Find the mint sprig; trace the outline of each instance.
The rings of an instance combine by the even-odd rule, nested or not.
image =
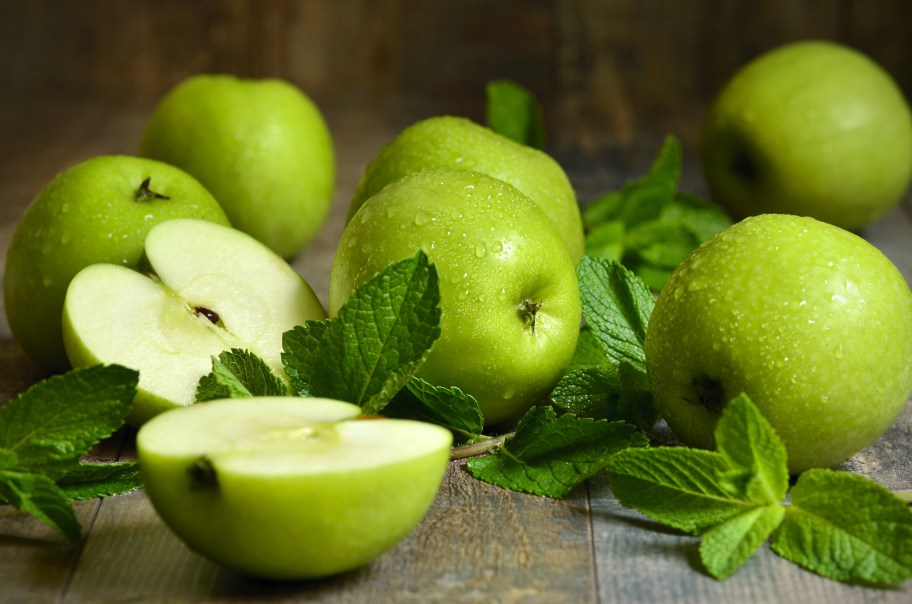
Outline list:
[[[196,401],[200,402],[223,398],[243,398],[257,396],[285,396],[289,394],[288,388],[285,384],[262,359],[247,350],[232,349],[212,358],[212,372],[202,377],[197,385]]]
[[[293,385],[300,394],[341,399],[361,406],[366,414],[378,413],[406,383],[425,359],[432,345],[440,335],[440,315],[438,278],[436,270],[422,250],[410,258],[395,263],[356,290],[334,318],[323,321],[311,321],[284,334],[282,360]]]
[[[70,505],[71,499],[124,492],[138,488],[138,477],[128,477],[133,462],[112,464],[117,468],[102,469],[103,463],[87,468],[78,461],[96,444],[121,427],[130,411],[138,380],[138,372],[116,365],[74,370],[39,382],[18,397],[0,408],[0,503],[9,504],[42,520],[73,542],[81,540],[81,529]],[[106,472],[109,478],[115,473],[121,473],[118,482],[99,476]]]
[[[681,149],[676,137],[668,136],[648,173],[644,177],[628,182],[619,190],[593,200],[583,211],[584,226],[586,231],[586,255],[618,261],[632,270],[654,290],[661,289],[674,269],[701,243],[731,224],[731,219],[717,206],[688,193],[677,191],[681,173]]]
[[[526,89],[512,80],[501,79],[489,82],[486,86],[487,103],[486,108],[486,116],[489,127],[496,132],[521,144],[539,149],[543,148],[545,135],[542,110],[538,100]]]
[[[503,445],[484,456],[471,459],[467,462],[468,470],[477,478],[505,488],[555,498],[563,497],[574,487],[603,469],[612,455],[625,448],[646,446],[648,440],[629,423],[579,418],[571,414],[558,415],[549,407],[534,407],[522,417],[513,435],[505,439]]]
[[[759,547],[772,537],[772,551],[820,575],[837,580],[882,585],[912,579],[912,512],[904,502],[876,483],[851,473],[814,469],[802,474],[791,492],[791,503],[784,503],[789,486],[785,447],[771,426],[744,394],[729,402],[715,431],[717,451],[708,451],[685,448],[627,449],[609,459],[607,472],[614,494],[623,505],[634,508],[659,522],[702,537],[700,548],[701,561],[709,574],[723,580],[746,562]]]
[[[418,420],[443,426],[452,432],[455,444],[462,444],[483,438],[484,419],[480,408],[475,398],[455,387],[446,387],[436,386],[414,376],[406,383],[406,388],[399,392],[383,410],[384,415],[388,417]]]

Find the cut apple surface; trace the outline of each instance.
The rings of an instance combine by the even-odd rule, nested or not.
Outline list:
[[[448,462],[452,436],[446,429],[417,421],[385,419],[358,419],[359,407],[330,399],[289,397],[214,400],[163,414],[144,425],[137,435],[137,449],[146,493],[165,523],[194,550],[224,565],[250,575],[275,579],[303,579],[335,574],[361,566],[397,544],[421,521],[434,499]]]
[[[166,409],[194,402],[198,379],[211,370],[211,357],[231,348],[244,348],[260,356],[279,376],[284,376],[280,357],[282,334],[295,326],[326,316],[311,288],[291,266],[260,242],[237,230],[198,220],[181,219],[164,222],[151,229],[145,243],[145,256],[151,272],[147,275],[117,265],[103,264],[87,266],[71,281],[64,304],[63,321],[64,342],[69,360],[75,367],[114,362],[140,371],[139,390],[129,422],[138,425]]]

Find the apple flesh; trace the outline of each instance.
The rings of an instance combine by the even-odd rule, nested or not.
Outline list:
[[[224,565],[247,574],[272,579],[300,579],[321,577],[357,568],[387,551],[416,527],[432,504],[447,466],[452,438],[449,431],[434,425],[407,420],[358,419],[359,407],[334,400],[291,397],[214,400],[163,414],[143,426],[137,436],[137,450],[145,492],[166,524],[194,550]]]
[[[292,258],[315,237],[327,218],[334,188],[335,164],[331,134],[317,106],[298,87],[279,79],[248,80],[225,75],[197,75],[182,81],[160,101],[146,126],[140,146],[140,154],[178,166],[194,176],[209,189],[224,208],[233,226],[262,241],[284,258]]]
[[[138,391],[129,422],[136,426],[165,410],[194,402],[198,379],[211,371],[211,357],[231,348],[247,349],[261,357],[280,376],[285,376],[281,363],[282,333],[309,320],[322,320],[326,314],[308,284],[280,257],[252,237],[228,227],[191,219],[174,219],[150,230],[144,251],[152,275],[109,264],[87,266],[72,280],[64,303],[63,328],[66,351],[73,366],[82,367],[102,363],[115,363],[136,369],[140,374]]]
[[[61,332],[61,314],[67,287],[72,277],[87,265],[104,262],[135,268],[141,257],[146,235],[155,224],[174,218],[197,218],[227,225],[228,220],[218,203],[200,183],[181,170],[154,160],[125,156],[100,156],[79,163],[58,174],[34,199],[18,223],[7,253],[4,280],[4,297],[6,313],[12,333],[27,354],[46,369],[60,372],[69,367]]]
[[[548,218],[563,240],[574,263],[582,257],[584,248],[582,220],[577,198],[569,180],[560,165],[544,152],[515,142],[467,119],[449,116],[440,116],[424,120],[407,128],[383,148],[367,167],[349,207],[349,220],[365,202],[387,185],[413,172],[442,168],[463,169],[483,173],[511,184],[532,200]]]
[[[436,267],[440,277],[441,334],[417,375],[439,386],[457,386],[477,399],[488,425],[514,418],[548,394],[572,358],[580,326],[581,308],[575,266],[561,239],[541,210],[513,186],[484,174],[461,170],[444,169],[414,173],[388,186],[365,203],[348,224],[342,236],[333,261],[329,287],[329,315],[335,315],[357,287],[394,262],[411,256],[421,248]]]
[[[765,213],[785,213],[808,216],[854,231],[877,219],[899,202],[912,180],[912,111],[898,86],[885,71],[863,54],[838,44],[818,41],[789,44],[762,55],[742,68],[723,89],[709,111],[703,128],[702,167],[713,199],[725,207],[736,218]]]
[[[656,407],[679,438],[688,445],[710,448],[713,444],[713,430],[723,406],[742,391],[752,399],[786,444],[790,472],[839,464],[880,437],[902,411],[912,389],[912,294],[899,271],[880,251],[856,235],[813,219],[782,215],[765,215],[746,219],[724,231],[696,250],[675,272],[659,296],[649,322],[645,344],[648,373]]]

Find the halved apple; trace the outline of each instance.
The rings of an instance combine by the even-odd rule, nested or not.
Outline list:
[[[152,227],[145,241],[145,257],[151,273],[147,275],[121,266],[109,264],[90,265],[77,274],[68,288],[63,311],[63,336],[68,358],[75,368],[102,363],[117,363],[140,371],[138,393],[128,422],[137,426],[162,411],[194,402],[198,379],[211,370],[211,357],[231,348],[247,349],[264,359],[280,377],[285,377],[280,358],[282,333],[306,321],[324,319],[325,312],[309,285],[288,263],[257,240],[235,229],[199,220],[177,218]]]
[[[434,499],[448,462],[452,433],[438,426],[410,420],[360,419],[358,406],[329,399],[290,397],[263,397],[212,401],[163,413],[143,426],[137,435],[137,450],[146,493],[164,522],[191,548],[217,562],[250,575],[275,579],[315,578],[343,572],[365,564],[398,543],[421,521]]]

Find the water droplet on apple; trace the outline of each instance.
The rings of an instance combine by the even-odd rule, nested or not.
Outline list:
[[[419,211],[414,218],[414,224],[419,227],[424,226],[431,222],[432,218],[429,214],[423,211]]]
[[[495,241],[494,243],[490,245],[490,248],[491,252],[496,254],[499,253],[503,250],[503,246],[500,241]]]
[[[487,250],[485,244],[482,242],[476,243],[475,250],[475,254],[477,258],[482,258],[486,256]]]

